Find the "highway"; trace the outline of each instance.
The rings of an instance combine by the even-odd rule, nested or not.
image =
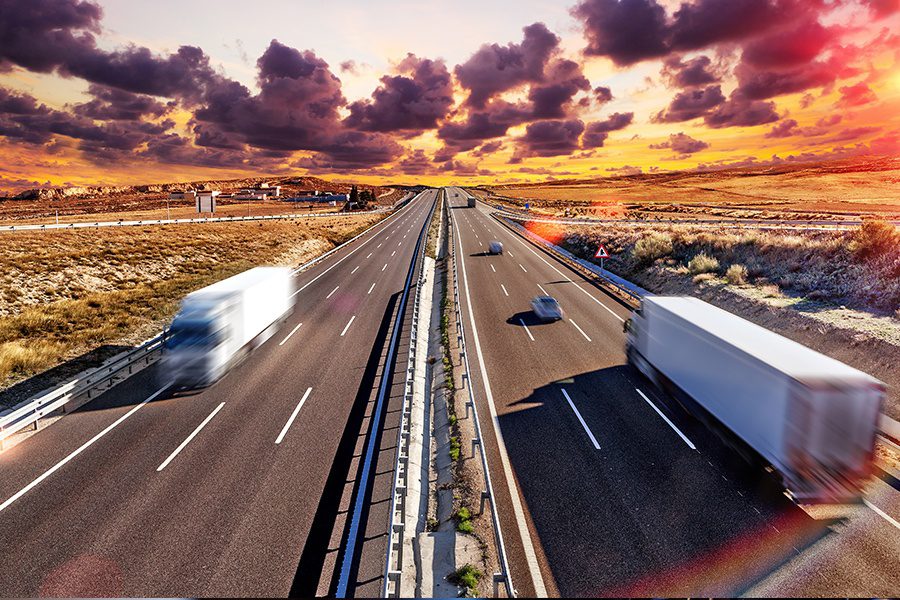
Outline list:
[[[825,521],[816,521],[790,502],[771,481],[747,467],[723,443],[662,396],[625,363],[623,324],[630,310],[561,263],[490,218],[488,207],[466,208],[463,192],[450,188],[463,318],[467,334],[477,402],[486,422],[484,434],[502,526],[509,550],[513,582],[521,596],[708,596],[737,594],[829,533]],[[565,310],[565,319],[548,325],[536,322],[529,301],[538,294],[553,295]],[[890,557],[879,556],[869,557],[887,593],[898,588]],[[503,242],[504,255],[487,255],[490,240]],[[891,524],[881,522],[881,534],[891,535]]]
[[[346,486],[354,483],[355,450],[365,435],[371,398],[385,367],[384,354],[417,240],[438,193],[432,189],[352,243],[297,276],[297,307],[278,332],[217,384],[195,393],[175,393],[160,387],[156,366],[146,369],[50,427],[0,455],[0,596],[274,596],[322,594],[334,589],[333,572],[343,531],[338,508]]]

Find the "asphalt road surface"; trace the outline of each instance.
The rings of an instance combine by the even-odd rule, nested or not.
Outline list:
[[[509,549],[513,581],[520,595],[605,596],[611,595],[704,596],[742,593],[777,567],[796,558],[830,532],[827,521],[815,520],[789,501],[769,478],[747,467],[733,452],[625,363],[623,323],[631,311],[561,263],[489,217],[487,207],[466,208],[462,191],[451,188],[450,194],[460,278],[459,286],[477,401],[485,419],[484,432],[501,522]],[[529,307],[532,298],[543,293],[557,298],[565,313],[564,321],[538,323]],[[891,557],[874,558],[878,571],[896,586]],[[490,240],[503,242],[503,255],[487,255]],[[878,525],[890,533],[889,522]]]
[[[323,495],[329,481],[347,479],[347,473],[333,473],[334,464],[348,462],[342,440],[356,439],[362,425],[356,419],[384,365],[378,364],[409,268],[416,240],[438,193],[430,190],[355,242],[297,276],[297,310],[273,337],[215,385],[192,395],[161,390],[155,366],[141,372],[55,424],[0,455],[0,596],[286,596],[291,590],[315,594],[318,572],[310,578],[300,562],[320,565],[331,531],[327,524],[313,522],[329,516],[332,499]],[[310,531],[325,532],[323,539],[308,540]]]

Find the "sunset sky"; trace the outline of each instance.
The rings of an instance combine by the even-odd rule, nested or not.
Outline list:
[[[482,183],[604,176],[629,173],[896,154],[900,151],[900,0],[573,0],[569,3],[531,0],[329,0],[256,0],[247,3],[204,0],[0,0],[0,191],[11,193],[40,185],[133,184],[240,176],[305,174],[375,183]]]

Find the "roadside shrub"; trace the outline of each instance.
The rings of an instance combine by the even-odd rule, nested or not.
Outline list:
[[[448,578],[453,584],[466,588],[466,596],[474,596],[477,592],[478,581],[483,577],[483,573],[471,564],[466,564],[450,575]]]
[[[688,269],[691,274],[695,275],[714,272],[719,269],[719,264],[717,259],[703,252],[693,257],[688,264]]]
[[[457,521],[457,530],[462,533],[471,534],[474,532],[474,526],[471,519],[471,513],[467,508],[461,507],[457,512],[455,516]]]
[[[638,264],[645,265],[651,264],[658,259],[670,255],[673,250],[672,238],[666,234],[653,232],[637,241],[633,250],[633,257]]]
[[[747,268],[740,264],[733,264],[726,270],[725,277],[729,284],[734,285],[742,285],[746,284],[747,278]]]
[[[900,246],[900,235],[894,225],[881,220],[870,219],[872,220],[864,220],[861,226],[853,235],[850,245],[850,249],[857,258],[866,259],[878,257],[886,254]]]

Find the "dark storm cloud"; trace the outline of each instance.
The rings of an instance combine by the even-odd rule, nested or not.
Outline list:
[[[568,155],[579,148],[579,139],[585,128],[584,123],[576,118],[569,120],[547,120],[530,123],[526,128],[526,133],[517,140],[517,146],[514,158],[516,162],[525,157],[542,157]]]
[[[719,85],[712,85],[701,89],[691,89],[678,93],[672,100],[667,108],[653,116],[652,121],[659,123],[683,122],[706,115],[712,110],[726,101]]]
[[[592,122],[587,124],[582,140],[582,148],[589,149],[603,147],[608,136],[609,132],[623,129],[632,123],[634,115],[633,113],[614,113],[604,120]]]
[[[133,93],[109,87],[91,84],[89,92],[94,98],[89,102],[73,105],[72,110],[76,114],[98,120],[124,120],[137,121],[146,116],[156,118],[163,116],[174,106],[170,104],[165,104],[152,97]]]
[[[528,97],[532,104],[532,117],[538,119],[562,118],[568,115],[567,106],[579,91],[586,91],[591,89],[589,80],[583,75],[581,65],[570,60],[555,60],[548,68],[542,84],[531,86]]]
[[[655,149],[669,149],[678,155],[678,158],[683,158],[700,151],[709,148],[709,143],[695,139],[682,132],[677,134],[670,134],[669,139],[659,144],[651,144],[648,148]]]
[[[765,124],[777,121],[780,117],[776,111],[774,102],[747,99],[733,93],[728,100],[718,106],[704,117],[706,125],[713,128],[719,128],[739,126],[746,127]]]
[[[57,135],[71,138],[79,142],[79,149],[91,155],[120,156],[135,149],[174,126],[172,121],[166,120],[158,124],[138,121],[113,121],[96,124],[92,118],[49,108],[28,95],[13,93],[0,87],[0,135],[23,142],[38,145],[47,144]]]
[[[582,24],[587,45],[584,51],[587,56],[606,56],[622,67],[644,60],[662,57],[675,52],[701,49],[718,43],[733,42],[764,33],[773,28],[814,11],[820,3],[795,0],[697,0],[693,2],[683,2],[671,16],[667,15],[663,6],[655,0],[581,0],[571,12]]]
[[[711,59],[706,56],[701,56],[685,61],[676,56],[666,59],[663,64],[661,75],[670,87],[687,88],[710,84],[720,81],[720,77],[711,71]]]
[[[823,26],[812,17],[796,26],[770,34],[749,42],[744,48],[742,55],[743,62],[760,68],[782,68],[805,64],[815,59],[825,47],[834,37],[834,33]]]
[[[597,102],[602,105],[607,103],[611,101],[613,97],[610,87],[599,86],[593,89],[594,96]]]
[[[437,126],[437,122],[445,117],[453,104],[453,87],[451,77],[444,62],[424,59],[409,54],[398,66],[399,75],[382,77],[380,86],[373,92],[371,100],[361,100],[350,104],[351,115],[345,120],[348,127],[369,131],[408,131],[417,134]]]
[[[505,46],[497,44],[484,45],[464,63],[457,65],[454,71],[459,82],[469,93],[466,104],[475,108],[483,108],[488,99],[497,94],[530,82],[542,82],[545,65],[558,47],[560,39],[542,23],[535,23],[524,28],[524,38],[521,44],[510,43]]]

